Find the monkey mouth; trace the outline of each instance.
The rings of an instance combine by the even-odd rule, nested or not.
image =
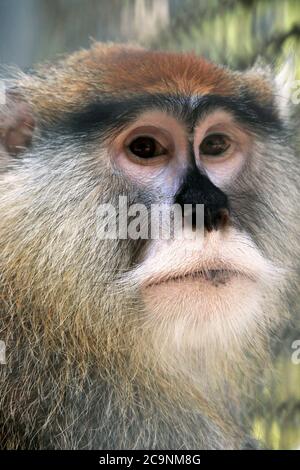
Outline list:
[[[201,282],[205,282],[217,287],[217,286],[224,285],[235,279],[239,278],[243,278],[254,281],[253,277],[246,273],[238,270],[223,268],[213,268],[211,269],[201,269],[186,273],[177,274],[175,273],[158,277],[154,279],[149,280],[144,287],[151,287],[172,282],[175,283],[180,283],[189,281],[191,282],[195,281]]]

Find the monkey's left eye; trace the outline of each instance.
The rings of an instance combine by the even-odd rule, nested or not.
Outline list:
[[[222,134],[213,134],[206,136],[201,143],[199,148],[202,155],[207,156],[217,156],[221,155],[226,152],[229,148],[231,144],[230,139],[226,136]]]
[[[128,151],[136,157],[143,159],[149,159],[167,154],[167,151],[157,140],[150,136],[139,136],[132,141],[128,146]]]

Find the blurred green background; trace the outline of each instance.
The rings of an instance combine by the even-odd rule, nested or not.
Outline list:
[[[60,54],[88,46],[91,40],[131,42],[158,49],[185,51],[193,50],[217,62],[242,69],[252,65],[258,55],[276,66],[292,51],[296,59],[298,80],[300,76],[300,63],[297,59],[300,51],[300,0],[0,0],[0,64],[16,64],[25,69],[37,62],[48,60]],[[300,365],[294,365],[291,360],[292,350],[291,345],[294,340],[300,339],[299,313],[296,306],[292,307],[295,325],[279,334],[281,340],[274,350],[274,370],[265,372],[270,378],[268,387],[258,387],[255,405],[251,411],[254,435],[263,441],[266,446],[276,449],[291,449],[300,448]]]

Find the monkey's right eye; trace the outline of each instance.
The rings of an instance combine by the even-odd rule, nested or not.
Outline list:
[[[131,142],[128,146],[128,151],[136,157],[143,159],[150,159],[161,156],[167,154],[167,151],[157,140],[150,136],[139,136]]]

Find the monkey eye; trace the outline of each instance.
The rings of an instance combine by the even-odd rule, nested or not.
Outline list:
[[[200,148],[201,155],[202,154],[206,156],[217,156],[221,155],[229,148],[231,144],[230,139],[226,136],[222,134],[212,134],[207,136],[206,136],[201,143],[199,148]]]
[[[139,136],[132,141],[128,146],[129,151],[135,156],[142,159],[149,159],[167,154],[167,149],[164,148],[157,140],[150,136]]]

